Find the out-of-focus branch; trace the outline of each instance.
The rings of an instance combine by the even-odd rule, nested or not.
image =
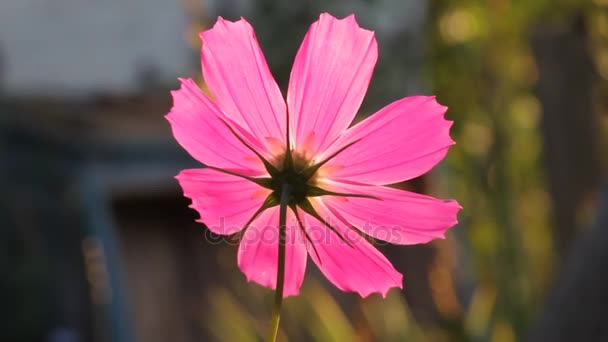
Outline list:
[[[592,230],[585,235],[575,244],[561,273],[556,282],[556,287],[529,336],[529,341],[608,341],[608,318],[606,306],[608,302],[608,183],[604,189],[598,218]]]
[[[555,245],[558,255],[563,261],[577,232],[576,213],[582,201],[599,183],[599,164],[597,140],[598,133],[592,105],[592,95],[594,76],[593,64],[587,46],[587,32],[583,18],[579,16],[574,18],[570,24],[555,27],[551,25],[541,28],[531,41],[540,77],[537,86],[537,93],[543,109],[541,124],[543,139],[543,155],[551,198]]]

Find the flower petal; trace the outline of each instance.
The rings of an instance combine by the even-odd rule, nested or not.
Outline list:
[[[412,244],[425,243],[436,238],[444,238],[446,230],[458,223],[457,215],[461,207],[455,200],[443,200],[407,191],[382,186],[346,184],[333,182],[324,187],[337,192],[363,194],[376,197],[378,199],[348,197],[326,196],[322,198],[324,204],[333,212],[368,235],[380,240],[396,244]]]
[[[197,221],[205,224],[212,232],[222,235],[229,235],[240,231],[252,217],[262,204],[271,191],[243,178],[226,174],[210,169],[187,169],[180,172],[176,177],[183,190],[185,196],[192,199],[192,206],[202,217]]]
[[[261,285],[272,289],[276,289],[279,233],[278,229],[279,219],[279,207],[273,207],[263,212],[245,232],[241,241],[238,252],[238,264],[241,270],[246,276],[248,281],[253,281]],[[284,297],[298,295],[305,273],[307,254],[300,230],[293,218],[293,214],[288,210],[286,233],[286,251]]]
[[[391,287],[402,288],[402,275],[396,271],[389,261],[359,233],[348,226],[336,216],[318,199],[311,200],[318,214],[332,225],[350,244],[345,242],[335,233],[318,220],[306,214],[301,214],[307,232],[316,248],[309,247],[309,254],[324,275],[337,287],[344,291],[354,291],[365,297],[372,293],[380,293],[384,298]]]
[[[284,99],[269,69],[252,27],[246,20],[242,19],[236,22],[227,21],[220,17],[212,28],[199,34],[203,40],[202,51],[202,69],[205,81],[223,113],[248,131],[268,147],[267,139],[285,141],[286,113]]]
[[[304,152],[314,156],[332,143],[351,123],[359,108],[368,87],[377,58],[377,44],[373,32],[360,28],[353,15],[339,20],[328,14],[321,14],[319,20],[312,24],[297,54],[291,73],[287,98],[292,130],[294,134],[295,145],[299,152]]]
[[[401,99],[387,106],[347,131],[320,159],[331,154],[350,143],[355,142],[321,168],[327,178],[379,185],[395,183],[416,177],[428,171],[444,158],[449,148],[455,142],[448,136],[452,122],[444,119],[447,107],[438,104],[434,97],[415,96]]]
[[[185,150],[196,159],[206,165],[228,169],[247,175],[261,175],[266,173],[264,166],[257,156],[248,149],[233,134],[225,123],[223,115],[217,107],[200,89],[192,79],[181,79],[181,88],[172,92],[174,104],[171,110],[166,117],[171,125],[174,137]]]

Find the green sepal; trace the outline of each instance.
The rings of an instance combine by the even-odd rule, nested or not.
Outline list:
[[[342,193],[326,190],[316,186],[310,185],[308,186],[307,197],[316,197],[329,195],[332,196],[346,197],[365,198],[373,199],[378,200],[383,200],[375,196],[363,194]]]
[[[286,113],[286,130],[285,143],[286,141],[285,148],[285,155],[283,163],[283,170],[285,170],[293,166],[293,158],[291,150],[290,135],[290,120],[289,111],[287,108]]]
[[[234,130],[226,121],[222,120],[222,121],[228,128],[231,132],[241,143],[255,154],[263,163],[267,171],[271,176],[271,177],[275,177],[279,174],[279,170],[267,160],[257,151],[251,146],[241,137]]]
[[[225,169],[207,165],[206,167],[213,170],[223,173],[231,175],[245,179],[261,186],[268,189],[273,189],[272,186],[272,179],[270,178],[260,178],[252,177],[240,174],[236,172],[228,170]]]
[[[344,242],[351,247],[353,247],[353,245],[347,240],[343,237],[341,233],[338,232],[338,230],[322,218],[316,211],[308,199],[304,200],[297,205],[305,212],[315,218],[326,226],[332,231]]]
[[[358,139],[346,145],[335,152],[327,158],[320,162],[316,164],[312,165],[308,167],[302,171],[302,175],[307,179],[310,179],[316,172],[322,166],[351,146],[360,141],[360,139]]]
[[[320,256],[316,247],[312,240],[306,231],[297,210],[297,206],[295,205],[291,205],[290,207],[295,216],[299,226],[305,237],[312,247],[315,254],[320,263],[322,263],[321,260]]]
[[[265,210],[273,207],[279,205],[275,198],[272,194],[270,194],[258,209],[247,222],[244,226],[242,230],[246,230],[255,219],[256,218]]]

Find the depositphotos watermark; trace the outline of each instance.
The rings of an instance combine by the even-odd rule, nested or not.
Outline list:
[[[338,226],[334,225],[330,220],[326,220],[327,223],[336,229],[341,236],[337,235],[332,228],[317,222],[314,224],[305,224],[305,231],[308,237],[303,234],[302,229],[295,218],[291,218],[286,224],[288,232],[286,238],[288,243],[294,243],[333,244],[337,243],[350,244],[356,244],[359,240],[373,241],[377,244],[388,244],[388,242],[396,242],[401,241],[406,238],[403,227],[397,226],[379,226],[373,225],[368,222],[361,226],[346,226],[342,224]],[[219,223],[215,225],[207,225],[208,229],[205,230],[205,240],[211,244],[228,244],[237,245],[242,242],[249,243],[253,243],[276,244],[279,240],[279,233],[278,224],[274,225],[267,225],[263,226],[252,224],[246,229],[240,229],[243,227],[226,225],[224,218],[220,218]],[[222,235],[215,232],[234,231],[239,232],[229,235]],[[289,232],[300,231],[297,235]]]

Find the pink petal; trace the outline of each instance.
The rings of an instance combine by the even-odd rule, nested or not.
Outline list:
[[[223,113],[242,127],[246,129],[260,141],[266,144],[266,140],[272,139],[284,142],[286,117],[285,103],[281,93],[268,67],[252,27],[246,20],[242,19],[236,22],[227,21],[220,17],[213,28],[200,34],[203,41],[202,50],[202,69],[205,80]]]
[[[192,206],[202,217],[197,221],[205,224],[212,232],[222,235],[229,235],[240,231],[252,217],[262,204],[271,191],[245,179],[209,169],[187,169],[180,172],[176,177],[183,190],[185,196],[192,199]]]
[[[319,20],[312,24],[296,56],[290,79],[287,100],[295,143],[299,151],[308,153],[313,156],[322,151],[342,133],[351,123],[359,108],[368,87],[377,58],[377,44],[373,32],[360,28],[352,15],[341,20],[335,18],[328,14],[321,14]]]
[[[181,79],[181,88],[172,92],[174,103],[170,113],[166,116],[171,125],[174,136],[181,146],[191,155],[199,161],[207,165],[228,169],[247,175],[261,175],[267,173],[261,161],[237,139],[222,120],[226,119],[216,106],[200,89],[192,79]]]
[[[461,207],[455,200],[443,200],[407,191],[381,186],[332,183],[326,183],[324,187],[337,192],[363,194],[373,196],[379,199],[330,196],[323,196],[323,203],[335,214],[374,238],[396,244],[411,244],[426,243],[435,238],[444,238],[446,230],[457,224],[457,215]]]
[[[396,271],[389,261],[358,232],[348,226],[336,216],[316,197],[312,202],[319,215],[330,223],[349,242],[350,246],[342,240],[333,232],[322,223],[310,216],[301,212],[307,233],[313,242],[317,252],[312,247],[308,248],[309,254],[324,275],[337,287],[344,291],[354,291],[365,297],[372,293],[380,293],[384,298],[391,287],[402,288],[402,275]]]
[[[246,276],[248,281],[253,281],[261,285],[272,289],[276,288],[279,231],[278,232],[279,216],[279,207],[273,207],[262,213],[245,232],[240,244],[238,254],[238,264],[241,270]],[[300,230],[293,218],[293,214],[288,210],[286,236],[286,251],[284,297],[298,294],[304,277],[307,255]]]
[[[326,164],[322,169],[327,178],[379,185],[394,183],[413,178],[425,173],[444,158],[449,148],[455,142],[448,136],[452,122],[444,119],[447,107],[438,104],[434,97],[416,96],[401,99],[387,106],[365,120],[351,128],[318,159],[322,159],[350,143],[356,142]]]

